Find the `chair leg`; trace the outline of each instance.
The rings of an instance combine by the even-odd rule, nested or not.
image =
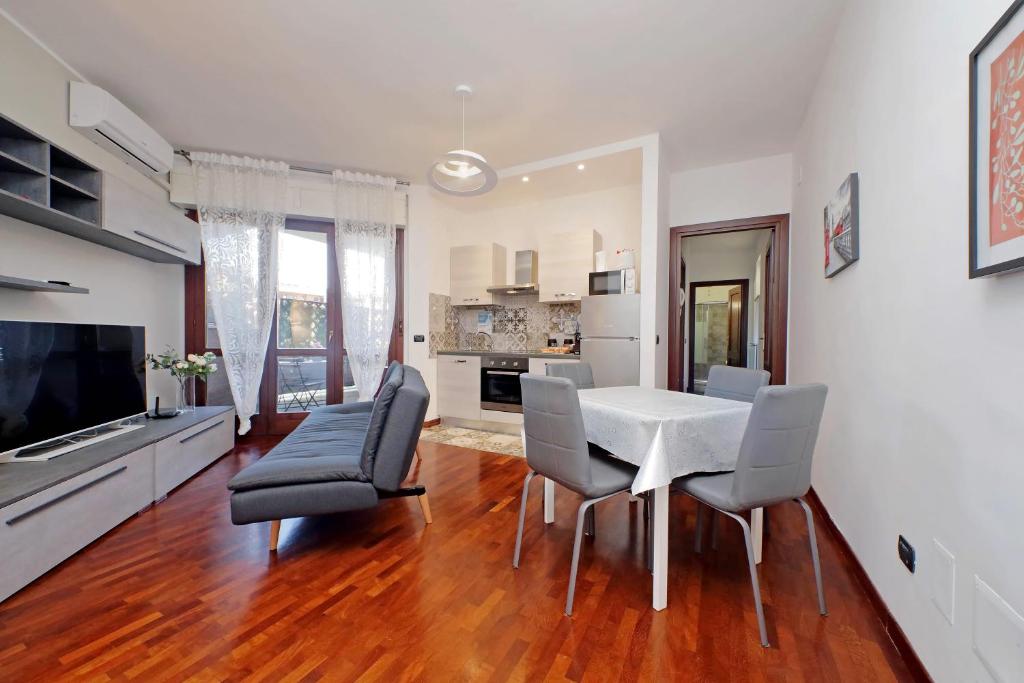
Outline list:
[[[795,501],[800,504],[805,513],[808,531],[809,540],[819,602],[819,610],[821,615],[827,615],[827,610],[823,587],[823,583],[821,574],[820,563],[812,512],[810,508],[802,498],[796,498]]]
[[[531,470],[525,477],[518,524],[513,561],[513,567],[518,569],[527,505],[527,501],[530,482],[536,473]]]
[[[572,612],[582,538],[587,515],[589,511],[597,500],[585,500],[580,506],[578,512],[571,567],[566,606],[565,612],[566,616],[571,616]]]
[[[704,504],[699,501],[696,501],[697,508],[695,526],[694,552],[698,554],[702,553],[702,538],[703,526]]]
[[[272,520],[270,528],[269,551],[276,551],[278,547],[279,534],[280,530],[281,522],[280,520]]]
[[[751,532],[748,522],[742,516],[727,512],[723,513],[736,520],[741,526],[743,531],[754,598],[761,642],[764,647],[770,647],[767,635],[760,591]]]
[[[596,537],[596,514],[595,509],[592,505],[589,509],[587,517],[586,531],[586,535],[593,537]]]
[[[432,517],[426,492],[417,496],[419,501],[426,525],[432,524]]]

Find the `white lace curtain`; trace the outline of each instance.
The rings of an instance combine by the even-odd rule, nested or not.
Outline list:
[[[336,211],[336,252],[341,280],[343,332],[350,367],[361,401],[370,399],[388,362],[388,354],[395,314],[395,259],[396,237],[394,219],[395,178],[335,170],[333,174]]]
[[[285,224],[288,174],[289,166],[283,163],[221,154],[193,152],[191,156],[202,235],[207,289],[223,354],[223,362],[240,423],[239,435],[249,432],[251,417],[257,413],[259,390],[277,297],[277,266],[279,233]]]

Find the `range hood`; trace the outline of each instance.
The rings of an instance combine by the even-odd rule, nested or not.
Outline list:
[[[512,295],[536,294],[538,292],[537,285],[537,268],[538,260],[536,251],[530,250],[516,251],[514,260],[515,272],[515,284],[501,285],[496,285],[487,289],[489,293]]]

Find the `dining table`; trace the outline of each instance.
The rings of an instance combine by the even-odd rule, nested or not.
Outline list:
[[[649,521],[653,526],[652,606],[656,611],[667,607],[667,565],[669,541],[669,496],[672,479],[698,473],[734,471],[751,407],[749,403],[694,394],[637,386],[620,386],[578,390],[578,395],[587,439],[615,457],[639,467],[630,492],[634,495],[648,493],[651,512]],[[760,562],[763,522],[762,510],[753,511],[751,523],[756,562]],[[554,483],[545,478],[544,499],[545,522],[554,522]]]

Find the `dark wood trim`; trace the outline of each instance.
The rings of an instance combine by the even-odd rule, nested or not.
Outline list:
[[[440,424],[440,418],[436,418],[431,420],[427,420],[423,422],[423,428],[428,428],[436,426]]]
[[[743,357],[743,362],[745,367],[748,358],[747,339],[749,319],[749,279],[735,279],[731,280],[725,280],[690,282],[687,299],[688,307],[688,329],[693,330],[695,322],[695,299],[697,287],[722,286],[732,285],[741,287],[741,295],[743,302],[743,313],[741,318],[740,341]],[[687,391],[694,392],[694,363],[693,344],[688,344],[687,349]]]
[[[814,511],[818,520],[822,521],[828,532],[836,542],[841,553],[845,555],[856,579],[867,595],[885,631],[906,665],[914,680],[923,683],[933,683],[920,659],[912,647],[908,638],[895,619],[847,541],[834,522],[815,490],[811,488],[805,498]]]
[[[770,353],[766,359],[766,369],[771,372],[771,384],[786,384],[786,370],[788,307],[789,260],[789,214],[773,215],[674,227],[670,229],[669,364],[668,388],[679,391],[680,370],[682,362],[680,340],[685,331],[671,322],[680,319],[678,298],[679,278],[680,238],[694,236],[763,229],[772,229],[771,249],[772,257],[771,281],[767,282],[767,297],[775,304],[767,321],[766,336],[771,338]]]

